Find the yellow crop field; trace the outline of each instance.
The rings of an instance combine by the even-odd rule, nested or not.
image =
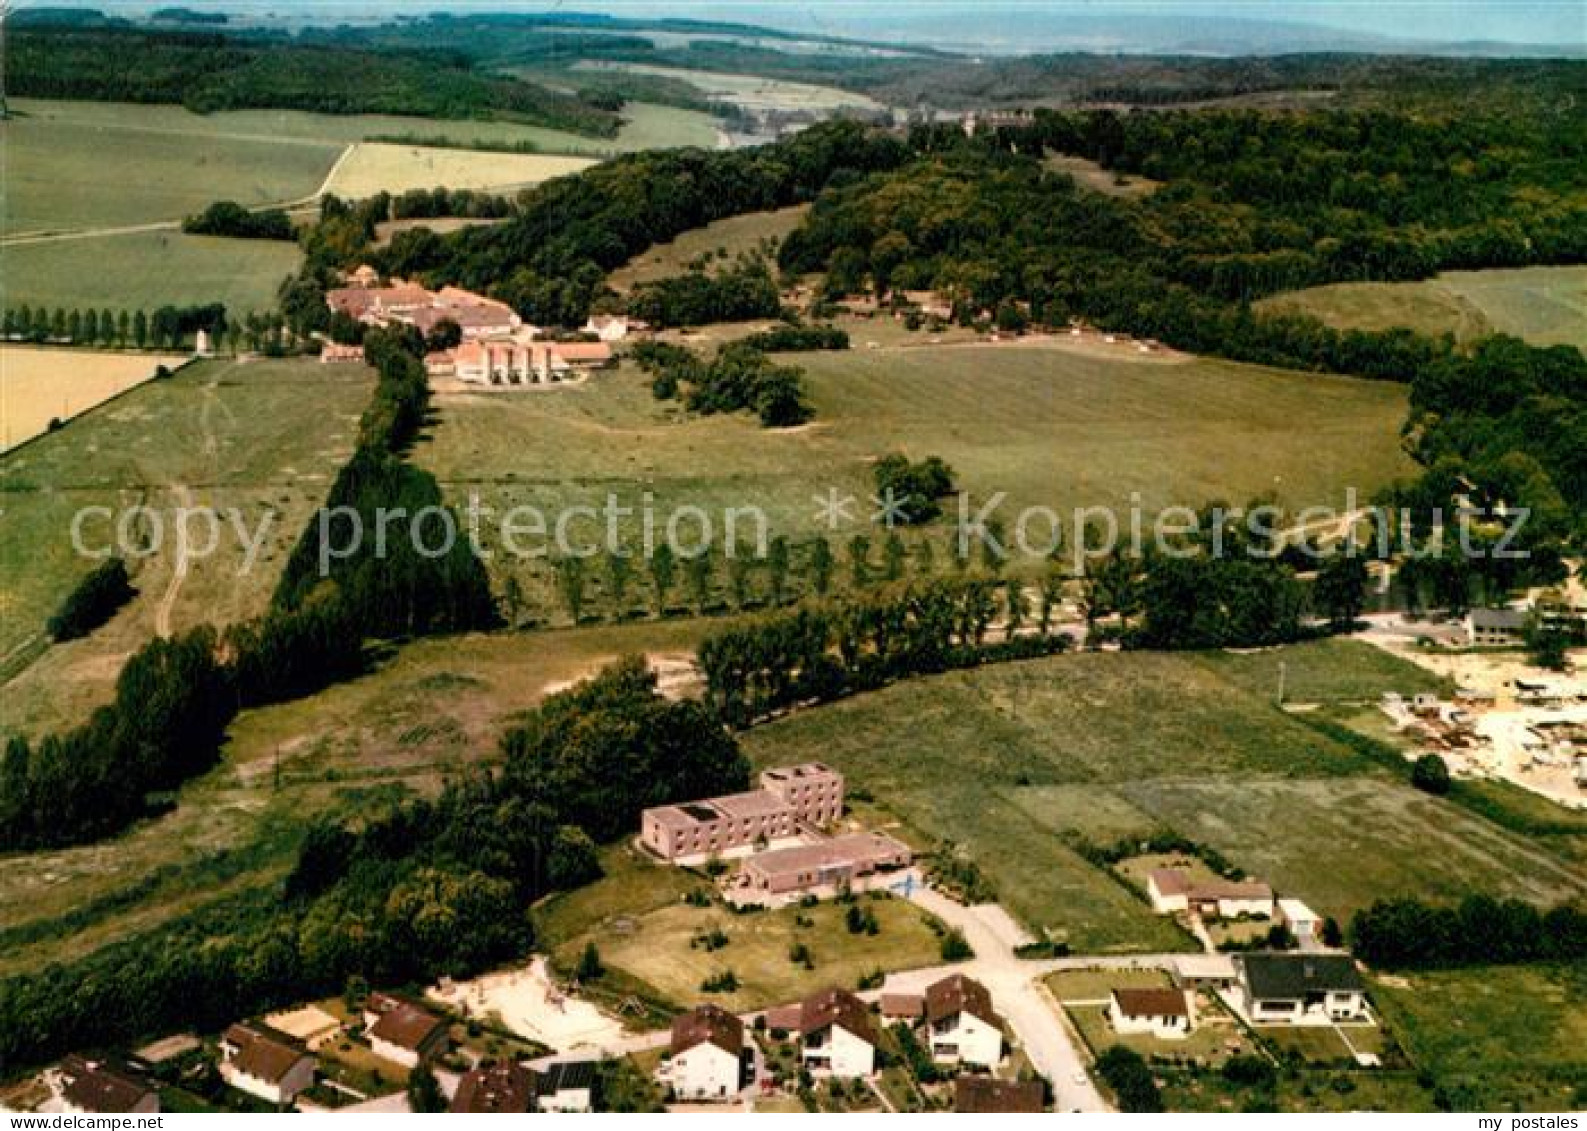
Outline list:
[[[347,199],[369,197],[382,190],[397,193],[416,188],[495,189],[526,186],[579,171],[594,163],[590,158],[461,150],[383,143],[360,143],[339,163],[327,186],[329,192]]]
[[[0,450],[7,450],[46,431],[52,419],[65,421],[151,378],[159,365],[173,366],[185,359],[179,357],[5,345],[0,347]]]

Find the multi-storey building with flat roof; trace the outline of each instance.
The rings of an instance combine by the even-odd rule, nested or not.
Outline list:
[[[824,826],[836,820],[842,813],[844,781],[842,775],[819,762],[768,770],[762,774],[760,790],[648,809],[642,814],[641,841],[650,851],[667,860],[718,855],[797,835],[803,828]]]

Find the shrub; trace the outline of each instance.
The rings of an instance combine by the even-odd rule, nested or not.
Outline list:
[[[1447,765],[1441,755],[1429,753],[1418,759],[1414,765],[1410,781],[1416,788],[1437,796],[1443,796],[1450,791],[1451,781]]]

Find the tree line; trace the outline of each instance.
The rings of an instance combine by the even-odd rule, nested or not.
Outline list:
[[[1033,621],[1022,582],[971,578],[915,584],[831,607],[812,607],[769,615],[745,626],[723,630],[704,639],[697,652],[710,706],[730,725],[742,727],[800,703],[827,701],[905,678],[1004,659],[1050,654],[1067,648],[1068,638],[1054,631],[1053,614],[1059,599],[1056,578],[1043,587],[1040,612]],[[993,639],[993,624],[1000,621],[1000,629]]]
[[[468,975],[528,950],[535,937],[528,906],[545,894],[586,884],[600,874],[594,844],[631,834],[643,807],[747,788],[750,767],[730,736],[700,703],[667,701],[641,659],[634,657],[543,703],[503,737],[504,765],[496,772],[474,772],[448,784],[434,801],[413,801],[350,820],[324,819],[306,830],[287,880],[214,903],[153,930],[40,972],[0,980],[0,1064],[9,1069],[38,1064],[71,1049],[111,1045],[180,1029],[217,1030],[238,1018],[340,990],[352,979],[389,985]]]
[[[507,115],[519,121],[601,137],[615,137],[620,119],[613,111],[523,80],[479,70],[461,52],[417,49],[395,50],[305,41],[277,35],[102,27],[9,27],[3,48],[8,94],[19,97],[176,104],[198,113],[251,108],[291,109],[336,114],[382,114],[461,119]]]
[[[0,318],[0,330],[6,339],[30,342],[145,349],[180,349],[202,329],[218,344],[233,330],[224,304],[214,303],[181,307],[165,305],[148,314],[145,310],[121,311],[86,309],[21,305],[6,308]]]
[[[627,312],[658,329],[778,317],[782,309],[777,286],[765,264],[758,259],[746,259],[714,275],[698,270],[639,284],[626,299]]]
[[[1503,965],[1544,961],[1577,962],[1587,958],[1587,912],[1578,903],[1562,903],[1545,910],[1518,900],[1472,894],[1454,906],[1429,904],[1413,897],[1379,901],[1355,914],[1350,927],[1350,943],[1356,956],[1373,965],[1393,969],[1432,969],[1480,965]]]

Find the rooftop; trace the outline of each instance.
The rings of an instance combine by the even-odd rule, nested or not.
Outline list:
[[[840,989],[829,989],[806,998],[801,1004],[799,1031],[804,1035],[835,1025],[871,1044],[875,1044],[876,1036],[868,1009],[860,999],[850,992]]]
[[[1471,622],[1475,628],[1508,629],[1518,630],[1524,627],[1526,620],[1526,615],[1523,611],[1509,608],[1477,608],[1470,611]]]
[[[492,1114],[508,1114],[527,1113],[531,1108],[535,1094],[535,1076],[531,1070],[513,1062],[503,1062],[476,1067],[463,1075],[450,1107],[453,1113]]]
[[[705,1004],[675,1018],[672,1027],[670,1048],[674,1056],[704,1043],[710,1043],[735,1056],[741,1055],[744,1044],[744,1028],[740,1018],[713,1004]]]
[[[310,1056],[304,1044],[261,1024],[241,1021],[230,1026],[223,1035],[223,1041],[237,1050],[229,1060],[237,1070],[251,1077],[273,1084],[281,1082],[297,1063]]]
[[[1121,988],[1112,991],[1112,996],[1123,1015],[1133,1017],[1160,1017],[1165,1016],[1188,1017],[1189,1013],[1185,995],[1181,990],[1162,988]]]
[[[130,1112],[154,1090],[133,1066],[124,1062],[113,1063],[106,1060],[73,1054],[63,1059],[60,1068],[63,1084],[62,1094],[67,1101],[84,1112],[109,1114]]]
[[[1295,999],[1310,994],[1333,991],[1339,992],[1360,991],[1364,983],[1348,955],[1325,955],[1258,952],[1236,956],[1235,961],[1243,971],[1244,979],[1253,997],[1259,999]]]
[[[420,1051],[446,1023],[442,1018],[412,1003],[383,994],[373,994],[370,998],[367,1010],[379,1015],[367,1031],[370,1036],[411,1051]]]
[[[746,860],[746,866],[765,876],[794,874],[851,866],[863,863],[895,859],[901,856],[907,860],[911,855],[909,848],[901,842],[884,834],[866,832],[848,834],[811,844],[797,845],[760,852]]]
[[[934,1022],[965,1012],[994,1027],[1000,1027],[1000,1021],[993,1008],[990,993],[982,984],[962,974],[955,974],[927,986],[925,997],[925,1015],[928,1020]]]

